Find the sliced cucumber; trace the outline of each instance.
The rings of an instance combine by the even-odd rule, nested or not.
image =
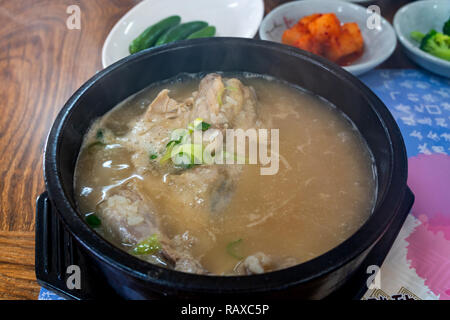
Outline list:
[[[149,27],[145,30],[136,38],[132,41],[129,47],[129,52],[132,54],[151,47],[155,44],[159,37],[163,34],[169,29],[180,24],[181,16],[175,15],[164,19],[153,25]]]
[[[216,28],[213,26],[208,26],[195,32],[188,36],[187,39],[205,38],[214,36],[216,32]]]
[[[203,21],[194,21],[190,22],[184,23],[171,28],[161,35],[159,39],[157,40],[155,45],[160,45],[172,42],[179,40],[183,40],[193,33],[201,29],[205,28],[208,24]]]

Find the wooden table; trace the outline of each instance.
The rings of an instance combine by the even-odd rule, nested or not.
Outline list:
[[[42,156],[47,134],[55,117],[64,103],[79,86],[101,69],[101,50],[103,42],[112,27],[124,13],[136,4],[139,0],[83,0],[79,1],[67,0],[0,0],[0,18],[2,22],[0,29],[0,299],[36,299],[40,289],[35,279],[34,262],[35,199],[44,189],[42,165]],[[66,27],[67,7],[76,3],[81,9],[81,30],[70,30]],[[409,1],[405,0],[383,0],[374,2],[381,7],[381,13],[390,21],[398,8]],[[393,56],[380,67],[386,68],[411,68],[415,67],[398,48]],[[266,0],[266,13],[285,0]]]

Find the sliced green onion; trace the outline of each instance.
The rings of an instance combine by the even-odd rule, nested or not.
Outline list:
[[[217,101],[220,107],[221,105],[222,107],[223,102],[222,100],[222,96],[225,90],[233,91],[237,91],[237,88],[231,86],[227,86],[225,87],[219,91],[217,97]]]
[[[137,244],[137,245],[133,250],[134,253],[138,255],[149,254],[153,254],[159,252],[161,249],[161,245],[159,241],[158,236],[157,234],[153,234],[153,235],[145,240],[144,240]]]
[[[204,122],[202,122],[201,125],[201,130],[203,131],[207,131],[211,126],[211,124]]]
[[[196,130],[200,130],[205,131],[209,129],[211,125],[208,123],[204,122],[202,118],[196,118],[194,121],[188,124],[188,129],[177,129],[171,132],[171,140],[167,143],[165,152],[160,159],[160,163],[163,164],[171,158],[175,165],[184,168],[191,168],[193,165],[202,163],[204,148],[202,144],[194,144],[190,143],[191,139],[191,134]]]
[[[167,145],[166,147],[166,151],[162,157],[161,156],[160,163],[163,164],[169,160],[172,156],[172,151],[176,144],[176,142],[175,141],[170,141]]]
[[[421,42],[422,40],[425,36],[426,35],[422,33],[417,31],[412,31],[410,34],[412,38],[418,42]]]
[[[220,107],[221,105],[222,107],[223,102],[222,100],[222,96],[225,90],[225,87],[219,91],[217,97],[217,101]]]
[[[86,214],[85,217],[86,222],[92,227],[95,228],[99,227],[101,225],[101,221],[99,217],[94,213],[88,213],[90,214]]]
[[[204,149],[202,144],[180,144],[175,147],[172,153],[175,155],[186,158],[191,162],[188,163],[193,164],[201,164],[203,159],[203,153]],[[176,161],[175,162],[175,164],[179,164]],[[187,163],[181,163],[184,164],[189,164]]]
[[[151,160],[153,160],[157,158],[159,156],[156,154],[151,154],[150,157]]]
[[[189,133],[191,133],[196,130],[200,130],[204,131],[208,130],[211,125],[210,123],[204,122],[202,118],[196,118],[193,122],[188,124],[188,129]]]
[[[201,124],[203,121],[203,119],[201,118],[196,118],[193,122],[193,126],[195,129],[199,129]]]
[[[239,260],[243,259],[243,257],[239,255],[235,252],[236,248],[242,241],[242,239],[238,239],[238,240],[228,243],[226,249],[228,254],[235,258]]]
[[[180,141],[170,140],[172,141],[170,141],[167,143],[166,148],[167,148],[180,143]]]
[[[103,129],[98,129],[96,133],[96,139],[100,141],[102,141],[104,137],[104,133]]]

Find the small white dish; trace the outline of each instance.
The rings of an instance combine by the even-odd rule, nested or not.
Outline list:
[[[105,40],[102,51],[102,63],[104,68],[119,60],[129,55],[128,49],[130,42],[149,26],[171,15],[178,15],[182,18],[182,23],[190,21],[199,20],[205,21],[216,27],[216,36],[253,38],[257,32],[260,23],[264,14],[264,5],[263,0],[197,0],[193,1],[181,0],[144,0],[127,12],[114,26]]]
[[[401,44],[404,48],[407,55],[415,62],[422,67],[437,74],[450,78],[450,62],[439,58],[425,52],[419,48],[420,43],[412,39],[410,33],[413,31],[418,31],[426,34],[431,28],[441,33],[444,24],[450,16],[450,0],[428,0],[424,1],[417,1],[402,7],[396,14],[394,18],[394,27]]]
[[[281,38],[284,31],[295,24],[301,18],[308,15],[316,13],[335,13],[342,23],[351,22],[356,22],[361,30],[364,41],[364,51],[361,57],[348,66],[342,67],[355,75],[360,75],[374,68],[389,58],[395,49],[397,41],[395,31],[386,19],[380,17],[380,25],[372,29],[368,29],[367,22],[373,13],[363,6],[347,2],[334,0],[305,0],[303,1],[295,1],[287,3],[278,7],[269,13],[262,21],[259,31],[259,35],[262,40],[267,40],[281,43]]]

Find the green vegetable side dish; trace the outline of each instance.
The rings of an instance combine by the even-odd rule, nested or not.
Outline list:
[[[187,39],[192,39],[203,38],[212,37],[214,36],[216,32],[216,28],[213,26],[208,26],[195,32],[188,36]]]
[[[234,251],[236,251],[236,247],[242,242],[242,239],[237,239],[239,240],[233,241],[229,243],[228,244],[226,248],[228,254],[235,258],[239,260],[243,259],[243,257],[239,255]]]
[[[144,240],[137,244],[137,246],[133,249],[133,253],[137,255],[151,254],[155,254],[161,250],[161,245],[159,241],[158,236],[157,234],[153,234],[152,236]]]
[[[420,48],[421,50],[439,58],[450,61],[450,17],[443,27],[443,33],[438,32],[433,29],[426,34],[416,31],[411,32],[411,36],[415,41],[420,42]]]
[[[439,33],[434,30],[432,30],[423,38],[420,46],[421,50],[422,50],[445,60],[450,61],[450,36],[444,35],[446,34]]]
[[[88,213],[90,214],[86,214],[85,217],[86,222],[92,227],[95,228],[99,227],[101,225],[101,221],[99,217],[94,213]]]
[[[201,21],[192,21],[175,26],[166,31],[165,33],[160,36],[155,45],[160,45],[170,43],[179,40],[183,40],[193,33],[208,26],[207,22]]]
[[[425,34],[422,33],[417,31],[412,31],[410,34],[413,39],[418,42],[421,42],[425,35]]]
[[[130,54],[136,53],[145,49],[152,47],[160,37],[163,34],[169,29],[179,24],[181,20],[181,16],[175,15],[164,19],[153,25],[144,30],[138,37],[131,42],[129,49]]]

